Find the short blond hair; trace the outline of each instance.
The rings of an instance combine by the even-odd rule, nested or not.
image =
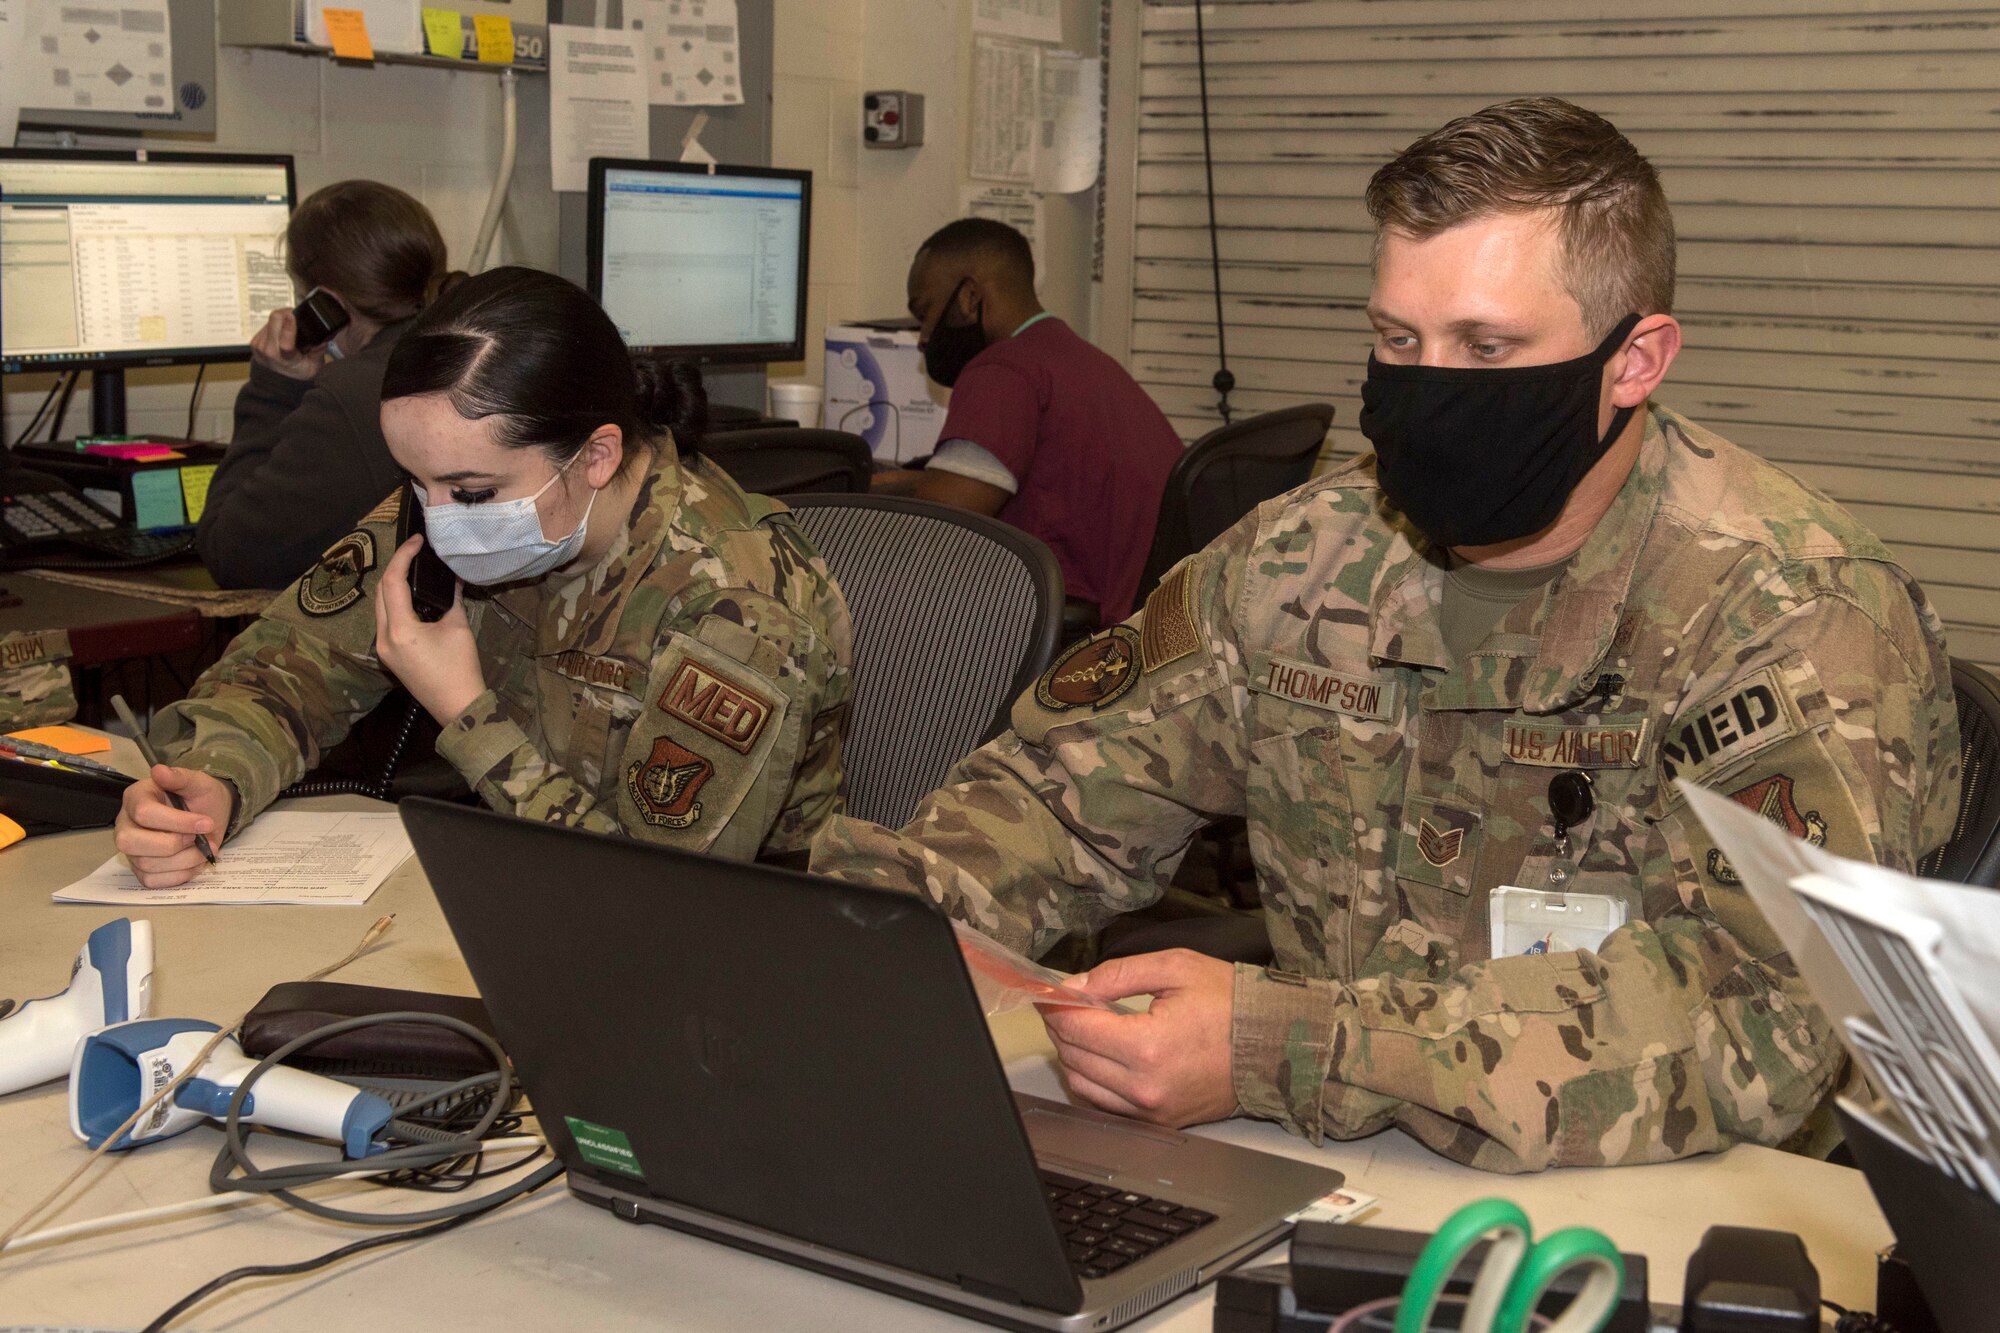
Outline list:
[[[1451,122],[1415,142],[1374,174],[1364,196],[1379,238],[1391,231],[1421,240],[1482,216],[1550,210],[1556,215],[1560,248],[1559,275],[1594,336],[1604,336],[1627,314],[1670,313],[1675,288],[1675,235],[1670,210],[1656,170],[1608,120],[1558,97],[1534,97],[1499,103]]]

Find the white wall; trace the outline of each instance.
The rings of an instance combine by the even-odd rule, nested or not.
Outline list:
[[[294,153],[299,198],[333,181],[362,175],[394,184],[421,199],[440,223],[452,265],[461,266],[473,241],[501,149],[500,82],[498,75],[383,64],[360,66],[282,52],[222,47],[217,58],[218,136],[189,145],[204,150]],[[545,75],[521,77],[519,154],[494,260],[555,267],[556,207],[549,174]],[[132,430],[180,434],[184,429],[194,369],[190,367],[128,372],[129,414]],[[246,364],[211,366],[204,382],[197,436],[227,440],[235,393],[247,375]],[[53,375],[7,376],[5,416],[10,443],[54,381]],[[88,431],[87,376],[78,389],[65,434]]]

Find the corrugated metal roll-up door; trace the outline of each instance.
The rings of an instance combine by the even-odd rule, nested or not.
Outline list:
[[[1607,116],[1661,169],[1680,235],[1678,311],[1689,340],[1660,399],[1830,492],[1882,535],[1928,587],[1949,623],[1954,654],[2000,664],[2000,6],[1848,0],[1659,0],[1642,15],[1607,20],[1602,0],[1226,0],[1204,6],[1224,314],[1240,413],[1326,398],[1339,406],[1330,458],[1366,447],[1354,426],[1369,336],[1364,312],[1372,231],[1360,198],[1371,171],[1418,135],[1490,102],[1529,94],[1562,94]],[[1193,7],[1115,0],[1107,170],[1105,332],[1187,439],[1215,426],[1215,355]]]

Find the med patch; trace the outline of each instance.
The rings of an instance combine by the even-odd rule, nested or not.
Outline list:
[[[1036,702],[1049,711],[1062,712],[1084,707],[1102,711],[1129,692],[1140,676],[1141,635],[1121,624],[1100,635],[1070,647],[1039,677],[1034,690]]]
[[[322,618],[337,615],[360,600],[365,576],[375,567],[377,554],[374,536],[365,529],[353,532],[335,542],[299,581],[297,597],[300,610],[308,616]]]
[[[1803,731],[1805,725],[1775,665],[1753,673],[1720,700],[1692,714],[1683,714],[1678,725],[1669,725],[1660,743],[1661,764],[1668,779],[1684,778],[1698,785],[1708,785],[1707,779]]]
[[[676,667],[657,703],[660,709],[743,754],[750,753],[774,713],[774,702],[758,691],[721,671],[684,656]]]

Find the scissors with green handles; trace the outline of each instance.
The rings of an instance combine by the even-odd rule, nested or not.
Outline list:
[[[1521,1208],[1503,1199],[1488,1199],[1466,1205],[1451,1216],[1425,1246],[1405,1286],[1393,1328],[1395,1333],[1428,1333],[1435,1310],[1449,1280],[1473,1246],[1490,1236],[1493,1242],[1474,1281],[1460,1326],[1462,1333],[1528,1333],[1537,1307],[1550,1285],[1568,1273],[1582,1272],[1584,1284],[1565,1310],[1548,1324],[1546,1333],[1598,1333],[1615,1310],[1624,1282],[1623,1264],[1615,1244],[1601,1232],[1585,1227],[1566,1228],[1533,1243],[1530,1222]]]

